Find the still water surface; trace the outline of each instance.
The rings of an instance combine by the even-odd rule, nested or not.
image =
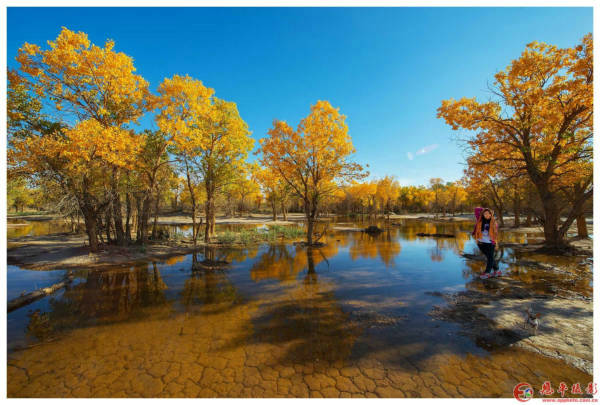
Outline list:
[[[547,380],[586,384],[592,377],[555,360],[513,348],[492,348],[479,345],[461,331],[461,325],[433,319],[428,314],[433,305],[444,304],[442,298],[425,293],[463,291],[481,270],[483,263],[465,261],[460,252],[476,252],[476,246],[470,238],[471,222],[433,224],[416,220],[401,220],[377,236],[351,230],[335,231],[326,238],[326,246],[309,250],[292,244],[268,244],[247,248],[209,250],[165,260],[99,270],[76,270],[74,283],[69,287],[8,315],[8,396],[96,396],[202,396],[207,397],[290,396],[333,397],[366,396],[389,397],[511,397],[514,385],[524,380],[537,387]],[[33,271],[8,266],[8,299],[63,278],[64,270]],[[536,270],[513,267],[514,253],[506,249],[501,267],[536,289],[544,290],[549,283],[536,283]],[[593,289],[589,278],[567,287],[589,297]],[[208,268],[202,265],[205,255],[231,263],[222,269]],[[522,242],[540,235],[506,234],[504,240]],[[417,237],[418,232],[456,234],[456,238]],[[337,227],[358,228],[367,225],[339,218]],[[590,265],[572,261],[572,271]]]

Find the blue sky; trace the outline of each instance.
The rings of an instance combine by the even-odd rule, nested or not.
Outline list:
[[[345,115],[357,153],[355,161],[369,164],[372,178],[393,174],[403,184],[425,184],[432,176],[452,181],[462,177],[463,153],[452,130],[435,115],[442,99],[467,97],[490,98],[485,84],[492,81],[494,72],[504,68],[522,52],[527,43],[538,40],[564,47],[576,45],[593,27],[591,8],[8,8],[8,67],[16,67],[14,56],[24,41],[45,46],[47,40],[56,38],[62,26],[87,33],[93,42],[100,45],[108,38],[115,40],[117,49],[133,57],[137,69],[155,90],[163,78],[178,74],[189,74],[215,89],[218,97],[237,103],[241,115],[249,125],[256,140],[265,135],[275,117],[295,126],[309,111],[310,105],[321,99],[328,100]],[[153,127],[151,118],[141,123]]]

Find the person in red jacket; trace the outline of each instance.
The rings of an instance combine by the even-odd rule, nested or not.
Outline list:
[[[492,209],[477,207],[475,210],[476,224],[472,234],[474,237],[481,252],[486,256],[487,262],[485,271],[479,275],[481,279],[486,279],[495,276],[502,276],[498,264],[494,259],[494,252],[497,246],[498,240],[498,228]]]

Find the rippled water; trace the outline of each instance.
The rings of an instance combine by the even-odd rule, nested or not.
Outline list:
[[[513,348],[491,348],[482,346],[462,332],[459,324],[436,320],[427,315],[433,305],[443,304],[443,299],[425,292],[463,291],[485,264],[467,261],[459,253],[477,251],[469,235],[473,225],[467,222],[435,224],[416,220],[401,220],[381,234],[371,235],[353,230],[366,224],[340,219],[335,226],[346,229],[330,232],[322,248],[308,249],[290,244],[263,245],[244,249],[213,249],[165,260],[99,270],[76,270],[74,283],[69,287],[8,315],[8,396],[224,396],[229,397],[272,396],[487,397],[512,397],[513,386],[523,380],[538,388],[545,380],[588,383],[592,377],[559,361]],[[8,274],[8,299],[25,290],[54,283],[65,271],[35,272],[10,266]],[[510,263],[518,258],[508,249],[503,254],[502,268],[511,267],[511,276],[543,291],[549,283],[536,284],[536,270],[513,267]],[[592,292],[591,280],[585,279],[567,287],[589,297]],[[231,263],[219,269],[203,266],[205,257]],[[417,237],[418,232],[456,234],[455,238]],[[524,242],[528,235],[507,233],[503,238]],[[569,259],[574,271],[585,265]],[[561,284],[559,278],[549,284]]]

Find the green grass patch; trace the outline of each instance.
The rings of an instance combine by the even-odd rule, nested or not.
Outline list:
[[[265,228],[242,229],[236,232],[232,231],[225,231],[218,234],[217,239],[219,243],[228,244],[236,244],[249,245],[254,243],[271,242],[282,240],[289,240],[301,238],[305,236],[305,231],[299,227],[293,226],[272,225],[265,229]]]

